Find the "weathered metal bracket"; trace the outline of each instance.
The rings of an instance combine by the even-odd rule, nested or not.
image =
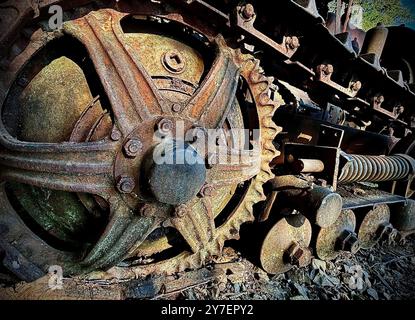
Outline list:
[[[350,84],[348,88],[342,86],[330,79],[334,71],[333,65],[329,64],[321,64],[316,67],[316,81],[324,84],[334,89],[350,98],[354,98],[357,94],[361,87],[362,86],[360,81],[354,81],[350,82]]]
[[[284,36],[282,43],[278,43],[259,31],[254,27],[254,23],[256,18],[256,15],[252,6],[248,4],[245,6],[237,6],[236,10],[230,20],[232,24],[236,26],[246,36],[247,36],[279,53],[283,56],[288,59],[292,57],[297,50],[300,45],[297,37],[290,37]]]
[[[313,174],[318,179],[323,179],[328,182],[326,183],[332,186],[335,191],[337,184],[337,180],[339,167],[340,149],[336,147],[307,145],[305,144],[289,143],[289,144],[285,144],[284,149],[285,158],[284,161],[286,164],[293,161],[293,159],[308,159],[319,160],[324,163],[324,169],[320,172]]]

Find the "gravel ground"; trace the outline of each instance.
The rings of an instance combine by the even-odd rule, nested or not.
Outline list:
[[[240,253],[231,248],[225,248],[224,255],[207,267],[209,269],[219,271],[216,280],[173,293],[157,295],[154,299],[179,300],[185,299],[192,300],[196,299],[235,300],[263,299],[280,300],[382,300],[415,299],[415,236],[411,236],[402,244],[380,244],[369,250],[360,251],[357,255],[342,253],[335,261],[329,262],[313,259],[312,264],[307,267],[299,269],[293,269],[284,274],[270,276],[246,259],[242,257]],[[0,267],[0,287],[12,287],[19,281]]]

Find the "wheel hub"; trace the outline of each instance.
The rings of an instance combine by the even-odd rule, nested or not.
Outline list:
[[[206,180],[206,169],[203,158],[199,154],[191,145],[183,141],[179,142],[174,140],[172,140],[159,144],[155,149],[155,158],[148,174],[148,179],[151,191],[154,196],[159,202],[174,205],[184,204],[192,199],[199,192]]]

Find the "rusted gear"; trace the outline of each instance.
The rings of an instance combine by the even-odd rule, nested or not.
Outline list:
[[[266,199],[263,190],[263,184],[274,177],[269,165],[272,159],[276,157],[279,153],[275,148],[272,142],[281,129],[274,124],[272,117],[279,105],[268,97],[268,91],[273,80],[272,78],[267,78],[261,73],[260,62],[249,55],[237,51],[233,53],[235,59],[240,67],[240,75],[245,79],[253,98],[258,113],[261,135],[260,172],[251,180],[250,184],[243,197],[225,223],[218,228],[212,238],[205,246],[194,253],[184,252],[170,259],[158,263],[133,267],[114,267],[104,274],[98,275],[101,277],[111,277],[126,278],[139,277],[155,273],[162,273],[169,274],[186,270],[200,267],[211,257],[220,255],[225,241],[233,239],[239,239],[239,232],[240,226],[244,223],[254,221],[253,210],[253,205],[258,202]]]
[[[161,72],[155,64],[145,64],[137,52],[143,54],[141,42],[122,30],[120,21],[130,15],[112,10],[106,9],[92,12],[78,19],[64,23],[63,32],[79,41],[87,50],[110,104],[111,112],[104,111],[94,98],[75,122],[68,143],[54,136],[45,143],[42,136],[35,142],[18,141],[1,125],[0,156],[2,168],[0,179],[53,190],[76,193],[88,211],[109,210],[109,221],[100,238],[87,248],[74,252],[54,249],[28,229],[16,214],[3,183],[0,190],[0,203],[5,214],[0,214],[1,236],[5,243],[20,239],[15,245],[20,254],[31,253],[27,259],[43,272],[52,264],[62,265],[66,274],[86,273],[97,269],[106,270],[126,258],[149,257],[171,247],[167,234],[153,240],[152,234],[159,229],[174,229],[188,248],[170,259],[148,264],[115,269],[122,278],[153,273],[171,273],[200,266],[211,256],[219,255],[226,240],[238,238],[240,224],[253,220],[252,205],[265,199],[262,185],[273,177],[269,163],[278,154],[272,142],[280,129],[271,121],[278,104],[270,99],[269,92],[273,79],[263,76],[258,60],[229,48],[221,36],[209,37],[216,56],[200,86],[195,85],[199,80],[188,73],[194,66],[202,76],[203,67],[192,65],[191,58],[179,74],[168,68]],[[198,144],[198,139],[180,145],[176,134],[180,119],[185,131],[225,128],[244,128],[239,103],[235,96],[238,89],[251,106],[249,116],[255,123],[251,129],[259,129],[259,136],[250,140],[259,152],[231,149],[227,155],[239,154],[243,164],[214,164]],[[185,165],[187,170],[173,169],[173,173],[147,155],[169,141],[174,141],[165,151],[175,157],[182,151],[198,161]],[[33,84],[29,80],[28,102],[38,88],[48,84],[48,73],[63,69],[52,64],[44,68],[45,77],[39,76]],[[242,199],[233,207],[222,221],[215,220],[229,202],[238,185],[243,185]],[[169,55],[170,68],[175,63],[180,67],[189,56],[183,45],[181,54]],[[70,62],[61,61],[70,70],[74,69]],[[152,49],[161,40],[154,36]],[[155,140],[154,133],[156,129],[162,136]],[[32,128],[26,135],[31,140]],[[163,56],[157,62],[165,63]],[[42,108],[47,108],[47,103],[43,103]]]

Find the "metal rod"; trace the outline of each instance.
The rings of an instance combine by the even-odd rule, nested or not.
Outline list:
[[[324,164],[321,160],[315,159],[298,159],[297,162],[297,166],[298,164],[301,169],[300,173],[301,172],[306,173],[316,173],[324,171]]]

